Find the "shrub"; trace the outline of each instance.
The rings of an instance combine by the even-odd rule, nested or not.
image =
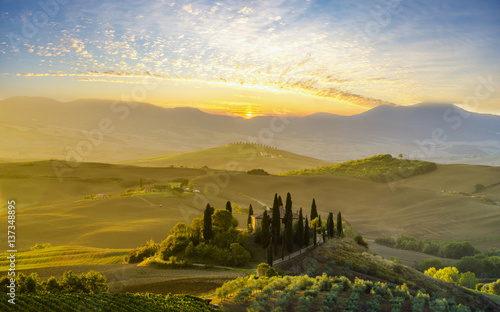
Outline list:
[[[252,175],[266,175],[266,176],[270,174],[263,169],[252,169],[250,170],[249,170],[245,173]]]
[[[358,235],[355,237],[355,241],[360,245],[366,248],[368,248],[368,245],[366,241],[363,237],[362,235]]]
[[[41,244],[36,243],[35,245],[30,248],[33,251],[41,249],[51,248],[53,246],[49,243]]]
[[[150,257],[154,255],[158,252],[160,246],[159,244],[155,244],[153,240],[151,239],[150,241],[140,247],[133,250],[126,256],[125,261],[125,262],[130,263],[137,263],[141,262],[146,258]]]

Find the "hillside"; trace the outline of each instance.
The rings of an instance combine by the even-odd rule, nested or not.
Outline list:
[[[253,276],[240,278],[225,284],[215,292],[220,299],[225,311],[291,311],[293,306],[293,311],[472,311],[498,311],[500,304],[492,299],[498,296],[488,296],[439,280],[434,279],[408,267],[385,259],[356,244],[352,238],[344,238],[343,240],[333,239],[290,261],[286,261],[274,267],[283,272],[283,276],[261,277],[257,279]]]
[[[256,142],[274,146],[297,154],[329,161],[340,162],[382,153],[416,155],[421,159],[442,163],[462,163],[500,165],[500,116],[468,112],[451,104],[401,106],[397,107],[381,106],[358,115],[344,116],[321,113],[303,117],[286,116],[262,116],[246,120],[234,117],[209,114],[193,108],[166,108],[144,103],[119,102],[87,99],[64,103],[52,99],[32,97],[14,97],[0,101],[0,129],[4,135],[0,136],[0,159],[9,160],[74,159],[82,161],[116,162],[200,150],[223,145],[229,142]],[[74,152],[81,141],[92,144],[91,152],[75,156]],[[106,120],[104,132],[99,123]]]
[[[386,155],[378,155],[363,159],[350,161],[334,165],[326,166],[310,169],[304,169],[286,172],[281,175],[330,175],[347,177],[378,182],[390,182],[423,174],[430,172],[436,169],[436,164],[417,160],[397,159],[386,153]]]
[[[195,167],[206,167],[214,169],[246,171],[260,167],[271,174],[277,174],[282,172],[304,168],[311,168],[330,164],[328,162],[313,158],[299,155],[267,146],[258,144],[238,143],[234,143],[228,145],[202,150],[156,157],[152,157],[121,162],[123,164],[139,166],[162,167],[174,166]]]
[[[130,166],[91,163],[75,164],[59,179],[53,167],[61,164],[56,161],[8,164],[0,164],[0,193],[3,199],[17,199],[19,212],[23,212],[16,225],[23,229],[23,238],[19,243],[18,250],[25,250],[37,243],[50,243],[54,246],[63,245],[78,245],[107,248],[135,248],[152,238],[158,242],[166,238],[169,230],[178,222],[188,222],[201,215],[208,201],[218,209],[224,207],[228,200],[242,207],[242,213],[235,213],[241,228],[247,220],[246,210],[251,203],[255,212],[261,211],[263,204],[271,205],[275,192],[284,195],[288,192],[292,194],[294,211],[303,206],[304,214],[309,214],[311,198],[315,198],[319,213],[324,217],[330,212],[342,212],[361,234],[371,239],[388,235],[397,236],[404,234],[421,238],[446,240],[459,239],[470,239],[473,244],[481,249],[498,246],[500,239],[498,228],[500,213],[498,206],[476,197],[464,195],[450,191],[472,192],[476,183],[487,185],[495,184],[498,168],[464,165],[439,165],[433,172],[388,184],[334,176],[256,176],[240,172],[179,168],[134,167]],[[129,189],[134,192],[139,187],[141,178],[144,186],[163,185],[180,178],[188,179],[200,193],[186,191],[178,196],[170,192],[144,193],[126,193]],[[90,195],[105,194],[102,198],[84,199]]]

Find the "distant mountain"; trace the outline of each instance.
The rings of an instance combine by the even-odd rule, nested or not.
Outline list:
[[[144,103],[127,103],[102,100],[81,100],[65,103],[46,98],[26,97],[15,97],[0,101],[0,142],[1,146],[0,159],[10,160],[14,159],[81,158],[88,161],[117,161],[164,155],[171,153],[193,151],[225,145],[231,142],[253,142],[272,146],[291,152],[328,161],[342,161],[389,153],[395,155],[401,153],[442,163],[457,162],[493,164],[500,165],[500,116],[472,113],[451,104],[439,103],[395,107],[380,106],[358,115],[342,116],[325,113],[318,113],[304,117],[282,117],[262,116],[247,120],[228,116],[208,114],[194,108],[164,108]],[[96,129],[100,129],[105,132],[101,138]]]

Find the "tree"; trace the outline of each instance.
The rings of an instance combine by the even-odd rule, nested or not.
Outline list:
[[[287,195],[285,207],[285,216],[284,214],[285,225],[286,227],[286,221],[288,217],[288,215],[291,215],[292,213],[292,202],[290,193],[287,193]]]
[[[272,221],[271,219],[272,225],[272,230],[274,238],[275,250],[275,257],[277,254],[277,246],[278,238],[280,235],[281,220],[280,215],[280,198],[282,197],[278,197],[276,193],[275,195],[275,199],[273,203],[272,216]]]
[[[403,159],[403,155],[401,152],[399,155],[398,153],[398,158],[401,159]]]
[[[302,208],[300,208],[299,213],[298,222],[296,232],[296,242],[300,249],[304,244],[304,228],[303,217]]]
[[[317,244],[317,229],[314,225],[313,230],[313,243],[315,247]]]
[[[334,236],[334,231],[335,233],[334,226],[333,214],[334,213],[330,212],[328,217],[327,228],[328,233],[329,237],[333,238]]]
[[[226,204],[226,210],[230,212],[231,214],[232,212],[232,206],[230,201],[227,201]]]
[[[204,220],[201,218],[197,218],[193,219],[189,227],[190,234],[192,242],[193,242],[194,246],[198,245],[200,242],[203,229]]]
[[[143,187],[143,181],[141,177],[139,183],[140,185],[141,190]]]
[[[285,240],[287,252],[290,253],[293,251],[294,240],[293,239],[293,215],[291,214],[289,214],[287,219],[286,224],[285,230],[286,240]]]
[[[341,211],[339,211],[337,217],[337,231],[339,236],[342,237],[343,235],[343,229],[342,220]]]
[[[306,215],[304,230],[304,245],[307,247],[309,244],[309,239],[310,233],[309,222],[307,217]]]
[[[204,212],[203,225],[203,236],[206,244],[208,244],[213,236],[212,225],[212,217],[213,209],[208,202],[206,208]]]
[[[188,187],[188,188],[192,193],[194,189],[194,183],[193,182],[189,182]]]
[[[475,289],[475,287],[479,282],[474,273],[470,272],[466,272],[461,274],[458,282],[459,286],[466,287],[470,289]]]
[[[322,222],[321,215],[319,215],[318,218],[318,222],[317,226],[319,231],[322,232]]]
[[[252,205],[250,204],[249,206],[247,222],[247,229],[249,229],[250,230],[252,226],[251,227],[252,221],[251,216],[254,214]]]
[[[212,216],[212,223],[214,236],[213,241],[217,246],[224,249],[228,249],[231,243],[235,242],[237,238],[238,232],[235,228],[238,226],[238,222],[233,216],[230,212],[224,209],[218,209]]]
[[[278,196],[278,202],[280,207],[283,207],[283,202],[281,196]]]
[[[311,208],[311,212],[310,216],[311,220],[313,220],[318,217],[317,209],[314,197],[312,203]]]
[[[267,255],[268,257],[267,261],[269,266],[272,266],[273,264],[273,257],[272,242],[272,238],[270,238],[270,244],[269,242],[267,248],[268,253]]]
[[[270,233],[269,229],[270,223],[269,217],[267,213],[267,210],[265,210],[263,216],[261,226],[262,226],[261,231],[261,240],[263,248],[267,248],[270,242]]]

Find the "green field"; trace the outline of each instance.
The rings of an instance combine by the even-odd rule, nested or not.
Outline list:
[[[124,263],[124,258],[131,251],[128,249],[111,249],[95,248],[79,246],[57,246],[41,249],[16,253],[16,270],[35,269],[45,267],[68,266],[93,265],[103,265]],[[0,254],[0,272],[4,272],[8,270],[10,263],[6,258],[10,255],[7,252]]]

